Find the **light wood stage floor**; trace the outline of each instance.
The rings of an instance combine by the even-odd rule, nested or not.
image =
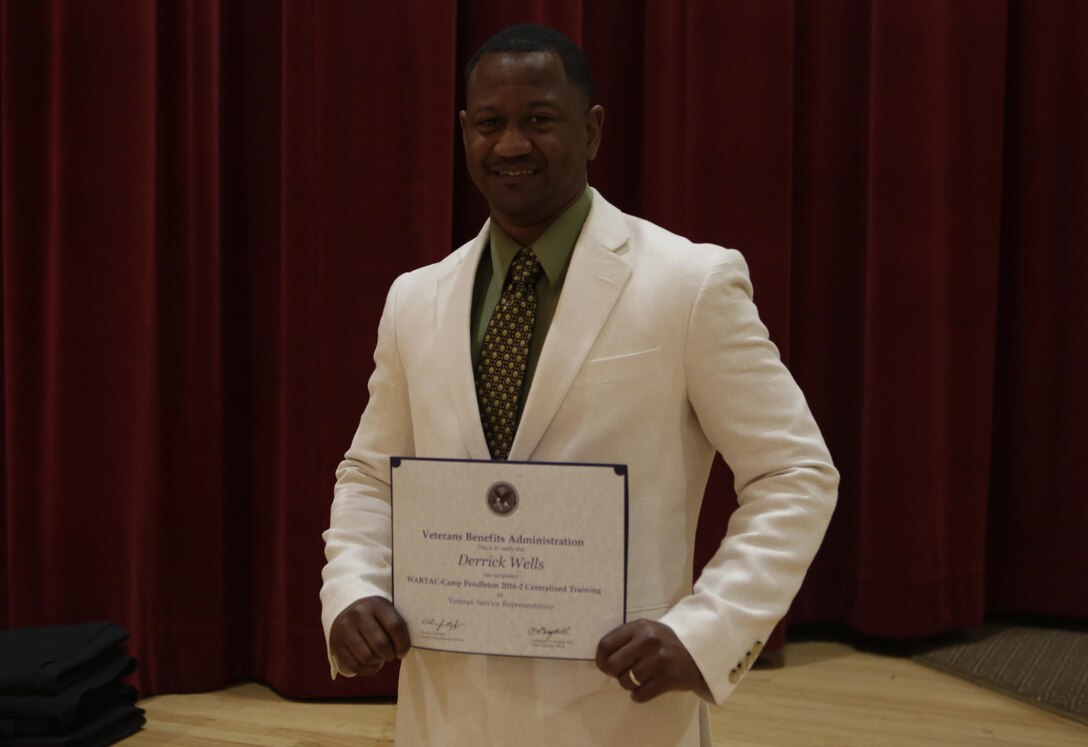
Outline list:
[[[864,652],[838,642],[792,642],[783,649],[784,667],[754,669],[726,704],[712,715],[715,745],[743,746],[866,747],[905,747],[961,745],[1088,746],[1088,727],[924,666],[909,659]],[[206,694],[156,696],[140,702],[147,711],[148,725],[142,732],[122,742],[127,747],[169,746],[213,747],[256,745],[268,747],[322,747],[392,745],[395,706],[390,703],[290,701],[279,697],[265,686],[249,683]]]

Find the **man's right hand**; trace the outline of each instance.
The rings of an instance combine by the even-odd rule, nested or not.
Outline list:
[[[379,671],[385,662],[403,658],[411,647],[406,622],[389,601],[383,598],[375,596],[357,600],[337,616],[330,629],[330,649],[340,672],[347,675],[372,675]]]

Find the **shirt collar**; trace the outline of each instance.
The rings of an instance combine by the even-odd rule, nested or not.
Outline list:
[[[581,196],[575,200],[545,231],[532,246],[552,289],[560,286],[576,242],[592,205],[592,192],[587,186]],[[515,256],[521,248],[495,221],[491,221],[489,234],[492,265],[495,271],[493,277],[500,279],[500,284],[504,281]]]

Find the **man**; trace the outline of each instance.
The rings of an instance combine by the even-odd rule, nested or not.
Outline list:
[[[398,745],[567,744],[677,745],[710,744],[706,703],[721,704],[750,666],[776,622],[784,615],[820,542],[835,502],[838,477],[808,407],[757,317],[745,264],[738,252],[693,243],[616,209],[587,185],[586,166],[600,147],[604,110],[594,104],[587,62],[572,41],[549,29],[525,24],[498,33],[466,66],[466,108],[460,114],[468,171],[490,205],[490,219],[475,239],[434,265],[403,275],[392,285],[381,322],[367,408],[338,476],[326,549],[322,612],[334,674],[374,674],[387,660],[402,659],[397,720]],[[465,655],[411,649],[404,621],[390,602],[389,455],[629,464],[628,623],[603,637],[594,663]],[[740,506],[730,519],[727,537],[691,588],[693,543],[699,510],[714,451],[720,451],[734,470]],[[487,379],[492,346],[503,324],[529,306],[534,312],[519,320],[531,330],[522,380],[502,392]]]

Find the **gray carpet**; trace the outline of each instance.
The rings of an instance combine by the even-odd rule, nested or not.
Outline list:
[[[935,643],[912,657],[919,662],[967,679],[977,684],[997,690],[1058,714],[1088,724],[1088,630],[1062,629],[1013,624],[987,623],[969,634]]]

